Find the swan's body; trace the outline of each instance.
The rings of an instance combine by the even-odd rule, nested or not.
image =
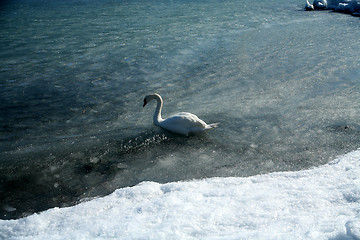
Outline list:
[[[169,131],[179,134],[188,136],[190,134],[194,134],[209,130],[217,127],[218,123],[207,124],[202,120],[195,115],[191,113],[185,112],[181,112],[173,115],[165,119],[162,118],[161,113],[163,102],[162,98],[159,94],[155,93],[150,95],[149,95],[144,98],[144,103],[143,108],[150,101],[155,99],[157,102],[157,104],[153,119],[154,124],[159,126]]]

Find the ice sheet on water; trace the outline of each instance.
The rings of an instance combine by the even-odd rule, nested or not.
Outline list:
[[[332,162],[321,167],[295,172],[282,172],[243,178],[218,178],[161,184],[153,182],[144,182],[136,186],[116,190],[113,194],[86,202],[67,208],[56,208],[18,220],[0,220],[0,237],[7,239],[104,239],[112,238],[121,239],[268,239],[360,239],[360,149],[338,158]]]

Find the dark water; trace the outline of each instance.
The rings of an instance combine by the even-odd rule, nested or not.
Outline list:
[[[265,1],[255,4],[251,1],[40,1],[2,1],[0,10],[0,215],[2,219],[16,218],[57,206],[62,207],[72,205],[85,199],[107,194],[121,187],[131,186],[145,180],[164,182],[212,177],[247,176],[277,171],[297,171],[326,163],[338,155],[358,148],[360,132],[359,119],[360,77],[359,18],[331,12],[304,12],[302,3],[295,1]],[[164,116],[180,111],[193,112],[207,122],[220,122],[219,128],[206,134],[185,138],[164,131],[152,125],[153,103],[142,109],[143,96],[153,92],[159,92],[164,98]]]

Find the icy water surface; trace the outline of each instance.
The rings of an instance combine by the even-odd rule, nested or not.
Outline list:
[[[360,127],[359,121],[360,31],[359,18],[332,12],[303,12],[304,3],[296,1],[265,1],[259,2],[234,0],[224,1],[43,1],[31,0],[1,3],[0,12],[0,192],[0,215],[2,219],[16,218],[57,206],[68,206],[87,198],[108,194],[120,187],[131,186],[146,180],[163,183],[171,181],[233,176],[248,176],[271,172],[306,169],[326,163],[337,155],[354,150],[359,146]],[[194,113],[207,122],[220,122],[219,128],[200,136],[184,137],[166,132],[151,124],[155,106],[152,102],[142,109],[143,96],[153,92],[159,92],[164,99],[163,117],[179,111],[188,111]]]

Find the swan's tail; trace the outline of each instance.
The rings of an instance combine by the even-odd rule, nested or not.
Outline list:
[[[218,123],[211,123],[213,124],[208,124],[206,128],[208,130],[215,128],[220,124]]]

